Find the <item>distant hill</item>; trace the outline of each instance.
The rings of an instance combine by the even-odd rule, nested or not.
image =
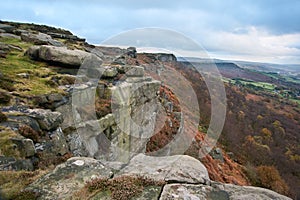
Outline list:
[[[269,72],[273,72],[288,73],[286,72],[300,73],[300,64],[282,64],[266,63],[254,62],[244,61],[224,60],[218,59],[214,59],[190,57],[178,57],[178,61],[186,61],[196,63],[209,63],[213,62],[217,64],[224,63],[233,63],[243,68],[251,69],[259,71]]]

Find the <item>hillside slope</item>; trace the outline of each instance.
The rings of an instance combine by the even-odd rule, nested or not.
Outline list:
[[[157,54],[139,54],[133,47],[126,49],[115,47],[96,47],[73,35],[68,31],[46,26],[8,22],[0,22],[0,33],[0,197],[6,199],[43,198],[42,193],[28,192],[22,189],[36,187],[35,183],[45,184],[46,190],[54,195],[63,194],[64,190],[54,189],[56,182],[71,183],[70,187],[63,188],[69,191],[74,187],[87,199],[86,192],[92,197],[106,193],[116,192],[113,188],[124,187],[121,196],[127,193],[126,184],[130,182],[129,186],[140,192],[144,187],[156,188],[159,196],[166,199],[171,195],[178,195],[174,189],[179,187],[192,191],[202,187],[212,192],[198,195],[211,195],[215,192],[219,195],[232,198],[241,191],[246,191],[246,196],[256,191],[257,195],[287,199],[282,196],[267,190],[221,184],[216,181],[244,186],[251,184],[264,187],[294,198],[299,190],[299,137],[296,133],[299,129],[300,109],[292,104],[281,104],[277,99],[254,94],[249,90],[226,84],[228,100],[228,109],[225,127],[220,141],[212,152],[204,158],[198,159],[199,150],[209,124],[210,114],[210,97],[203,79],[189,66],[177,61],[173,55]],[[124,171],[131,166],[128,162],[134,166],[147,161],[148,157],[135,156],[139,153],[149,154],[167,145],[178,132],[181,126],[181,112],[185,111],[185,106],[180,104],[173,91],[161,83],[156,69],[163,67],[171,74],[178,71],[190,81],[197,94],[201,115],[201,120],[192,143],[185,153],[190,156],[177,157],[190,163],[181,167],[180,161],[174,174],[165,175],[164,170],[170,172],[171,159],[169,164],[164,165],[157,169],[157,173],[163,177],[155,181],[132,177],[134,170],[129,172],[129,178]],[[134,128],[128,136],[117,123],[127,118],[118,119],[111,112],[123,105],[134,121],[145,126],[149,123],[147,112],[155,113],[159,130],[155,135],[148,138],[149,130],[143,128],[144,137],[134,135]],[[118,95],[119,88],[127,89],[134,88],[140,83],[144,85],[135,90],[128,104],[115,105],[112,95]],[[156,102],[160,107],[140,113],[138,107]],[[86,73],[76,77],[80,66],[88,61],[92,63]],[[85,166],[104,169],[102,174],[95,175]],[[142,165],[141,170],[145,170],[149,177],[155,179],[155,173],[147,173],[148,168]],[[75,103],[77,113],[73,115],[74,98],[80,99],[79,105]],[[166,113],[164,121],[159,118],[160,113]],[[192,130],[188,123],[184,125],[188,132]],[[162,197],[160,192],[167,187]],[[102,179],[93,182],[94,177]],[[77,184],[78,178],[84,180]],[[116,177],[118,171],[121,178]],[[101,80],[94,80],[101,76]],[[201,172],[198,178],[197,171]],[[165,161],[157,161],[158,164]]]

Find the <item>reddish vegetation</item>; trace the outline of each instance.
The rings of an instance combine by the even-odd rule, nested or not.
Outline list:
[[[158,150],[162,148],[166,145],[174,138],[180,125],[180,121],[175,117],[174,113],[175,112],[180,112],[180,109],[178,100],[171,90],[165,87],[161,87],[160,90],[160,100],[162,104],[165,99],[161,96],[166,96],[168,100],[169,101],[173,103],[173,110],[174,112],[169,112],[166,108],[165,111],[167,114],[166,118],[164,118],[164,122],[162,122],[160,117],[157,118],[157,128],[163,127],[155,134],[155,135],[151,137],[149,142],[148,142],[146,151],[149,152],[153,152]],[[171,122],[172,126],[169,126]],[[160,123],[165,123],[163,124]]]
[[[224,163],[214,159],[209,155],[202,159],[201,160],[206,167],[212,180],[227,183],[242,185],[250,185],[250,184],[246,176],[243,172],[241,166],[230,159],[228,155],[223,152],[224,156]],[[179,127],[179,121],[175,119],[174,113],[168,113],[168,115],[163,127],[160,131],[150,138],[150,140],[147,145],[147,152],[153,152],[158,150],[162,148],[166,145],[173,139],[176,134]],[[169,88],[165,87],[160,87],[160,100],[163,101],[162,96],[167,96],[168,101],[172,102],[174,107],[173,109],[176,113],[181,110],[180,104],[177,98],[173,92]],[[198,153],[200,146],[200,142],[204,140],[204,133],[198,132],[194,138],[195,140],[192,145],[187,151],[186,154],[194,157],[198,160]],[[144,55],[138,55],[139,62],[145,64],[154,62],[150,58]],[[159,79],[155,73],[151,73],[151,69],[146,69],[146,72],[155,78]],[[168,119],[172,121],[173,126],[170,128],[168,121]],[[169,67],[166,64],[165,67]],[[160,124],[160,122],[157,123]]]
[[[225,183],[229,183],[239,185],[250,185],[250,183],[247,177],[244,172],[243,168],[244,167],[239,164],[233,161],[226,153],[227,152],[222,151],[224,162],[219,161],[221,160],[213,159],[209,154],[204,157],[205,158],[200,159],[207,169],[211,180],[217,181]],[[199,131],[195,138],[195,141],[191,146],[186,152],[187,155],[190,155],[196,158],[198,158],[198,153],[201,146],[200,143],[204,141],[205,134],[200,132]]]
[[[248,94],[245,96],[246,100],[260,101],[264,99],[260,96],[253,94]]]
[[[238,185],[250,185],[250,183],[246,176],[243,172],[241,166],[233,161],[225,154],[223,154],[224,158],[224,164],[217,160],[215,160],[209,155],[208,155],[202,159],[201,160],[202,162],[206,167],[208,169],[209,175],[212,180],[226,183],[230,183]]]
[[[248,184],[270,188],[270,183],[273,190],[282,194],[286,194],[293,198],[299,197],[300,173],[300,156],[299,146],[300,110],[297,104],[283,101],[274,96],[262,93],[258,93],[254,90],[249,89],[242,87],[237,87],[225,84],[227,99],[227,113],[224,128],[217,146],[221,146],[224,159],[224,163],[207,156],[201,160],[207,168],[211,179],[222,182],[244,185]],[[159,65],[170,71],[168,72],[171,76],[172,71],[166,68],[171,68],[182,74],[191,84],[198,98],[199,108],[201,112],[200,124],[202,128],[207,129],[210,122],[211,109],[210,96],[205,83],[199,73],[192,67],[180,62],[161,63],[151,57],[142,54],[138,56],[138,63],[145,67],[147,73],[156,78],[157,77],[156,70]],[[151,138],[151,143],[158,142],[157,149],[169,142],[172,137],[168,129],[162,129],[160,133]],[[201,142],[203,141],[204,133],[198,133],[193,143],[186,153],[187,154],[197,158]],[[261,174],[262,166],[273,166],[274,170],[269,173],[273,174],[277,171],[277,179],[273,181],[272,176],[262,176],[266,173]],[[225,152],[233,152],[234,158],[233,162]],[[152,151],[153,146],[148,146],[147,150]],[[185,128],[190,129],[189,124],[185,124]],[[186,112],[185,108],[180,105],[180,108]]]

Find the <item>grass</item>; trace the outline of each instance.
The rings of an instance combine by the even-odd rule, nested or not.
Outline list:
[[[253,86],[258,87],[265,90],[272,91],[276,88],[276,85],[270,83],[264,82],[257,82],[249,80],[241,79],[234,79],[224,78],[224,77],[222,78],[223,82],[228,83],[237,84],[238,82],[245,86]]]
[[[11,140],[11,138],[17,138],[21,136],[11,130],[3,128],[0,128],[3,130],[0,130],[0,155],[17,158],[20,158],[21,156],[20,152],[15,148],[14,149],[14,144]]]
[[[22,95],[36,95],[45,94],[53,92],[58,92],[58,89],[48,84],[46,84],[49,80],[51,76],[57,73],[48,68],[48,65],[45,63],[32,60],[26,56],[24,56],[24,52],[21,52],[13,50],[7,55],[6,59],[5,57],[0,59],[1,72],[9,79],[14,81],[14,88],[16,88],[16,91]],[[8,44],[15,45],[21,47],[24,51],[34,44],[22,42],[21,40],[9,38],[0,38],[0,42]],[[20,73],[26,73],[30,75],[28,79],[15,76]]]
[[[44,171],[38,170],[33,172],[25,171],[0,171],[0,178],[1,194],[4,199],[25,199],[27,200],[32,199],[36,199],[35,195],[33,193],[22,191],[25,187],[32,183],[48,171]]]

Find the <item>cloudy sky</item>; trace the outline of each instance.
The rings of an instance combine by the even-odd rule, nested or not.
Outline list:
[[[195,41],[205,48],[210,56],[215,58],[280,63],[291,63],[300,64],[300,1],[296,0],[246,0],[242,1],[236,0],[191,0],[187,1],[165,0],[109,0],[101,1],[91,0],[87,1],[81,0],[60,0],[16,0],[12,1],[2,1],[0,9],[0,20],[40,23],[68,29],[75,34],[85,38],[91,43],[98,44],[110,37],[124,31],[137,28],[150,27],[167,28],[181,33]]]

